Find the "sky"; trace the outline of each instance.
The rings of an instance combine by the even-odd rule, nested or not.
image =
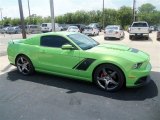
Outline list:
[[[62,15],[69,12],[74,12],[78,10],[87,10],[85,11],[94,10],[102,10],[102,0],[54,0],[54,2],[55,16]],[[50,3],[49,5],[50,0],[29,0],[30,2],[30,6],[31,14],[34,14],[39,15],[44,17],[49,16],[50,16]],[[18,0],[0,0],[0,8],[2,8],[2,16],[5,17],[5,16],[13,18],[17,18],[19,17],[19,13]],[[134,0],[104,0],[105,1],[105,8],[109,8],[118,9],[122,6],[128,6],[132,7],[133,1]],[[150,3],[154,5],[159,11],[160,9],[160,0],[136,0],[136,6],[137,8],[143,4],[146,3]],[[24,16],[25,17],[29,16],[27,0],[22,0],[22,1]]]

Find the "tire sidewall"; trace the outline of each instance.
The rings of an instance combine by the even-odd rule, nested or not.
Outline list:
[[[24,55],[21,55],[17,57],[16,62],[16,66],[18,70],[19,74],[20,72],[21,74],[26,76],[29,75],[33,74],[35,70],[33,65],[31,61],[28,57]],[[17,64],[18,60],[21,56],[22,57],[26,59],[29,63],[29,67],[30,69],[28,73],[26,74],[25,74],[21,72],[20,71]]]
[[[116,66],[111,64],[103,64],[98,67],[96,69],[93,76],[93,81],[97,86],[98,87],[102,89],[103,90],[110,92],[114,92],[119,90],[120,89],[121,89],[125,82],[125,78],[123,72],[120,70],[121,69]],[[118,85],[115,89],[109,90],[107,90],[103,88],[98,84],[97,77],[99,73],[102,69],[103,68],[105,67],[107,69],[111,69],[117,72],[117,73],[119,80]]]

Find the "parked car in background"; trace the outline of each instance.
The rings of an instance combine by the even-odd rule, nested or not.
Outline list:
[[[147,22],[143,21],[139,21],[137,22],[133,22],[131,26],[131,29],[129,34],[129,38],[132,39],[136,37],[140,38],[143,37],[147,40],[149,39],[149,26]]]
[[[156,29],[158,30],[157,33],[157,40],[160,40],[160,26]]]
[[[154,31],[155,27],[154,29],[154,26],[150,26],[149,29],[149,33],[153,33],[151,32]]]
[[[76,26],[69,26],[67,30],[69,32],[80,32],[79,28]]]
[[[29,34],[34,34],[41,33],[41,27],[38,25],[27,25],[26,28],[26,33]]]
[[[91,35],[96,36],[94,35],[99,35],[99,29],[95,27],[86,26],[84,29],[83,34],[87,35]]]
[[[0,28],[0,33],[3,34],[7,32],[2,28]]]
[[[102,28],[99,23],[90,23],[89,26],[94,28],[98,28],[99,30],[100,33],[102,29]]]
[[[128,26],[127,32],[129,33],[131,28],[131,26]]]
[[[52,30],[52,23],[42,23],[41,26],[41,32],[44,32],[42,33],[47,32],[51,32]],[[57,23],[55,23],[55,31],[62,31],[63,29],[64,28]]]
[[[7,32],[10,27],[4,27],[3,29],[6,34]]]
[[[11,34],[17,34],[21,33],[21,28],[19,26],[15,26],[13,27],[9,27],[7,31],[6,32],[6,33]]]
[[[77,26],[79,29],[81,34],[83,32],[86,25],[82,24],[76,24],[73,26]]]
[[[124,37],[125,35],[123,30],[121,26],[119,25],[108,25],[105,29],[104,34],[104,38],[105,40],[109,38],[113,38],[120,39]]]

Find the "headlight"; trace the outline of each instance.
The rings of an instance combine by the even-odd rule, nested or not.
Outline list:
[[[142,63],[138,63],[134,64],[132,68],[135,69],[139,69],[143,63],[141,62]]]

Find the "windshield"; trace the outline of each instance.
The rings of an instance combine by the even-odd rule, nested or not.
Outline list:
[[[90,49],[100,44],[93,39],[85,35],[81,34],[70,34],[72,35],[68,35],[68,37],[82,49],[85,50]]]
[[[47,27],[47,24],[42,24],[42,27]]]

